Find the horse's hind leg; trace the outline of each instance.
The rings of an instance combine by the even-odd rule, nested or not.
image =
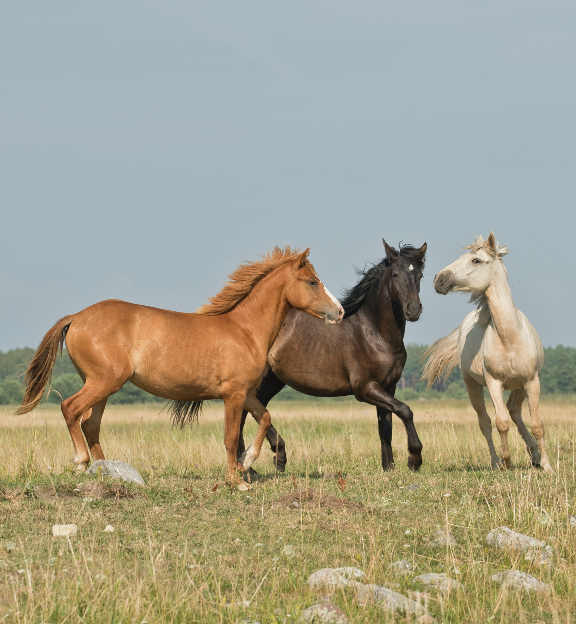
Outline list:
[[[492,425],[490,417],[486,409],[484,397],[484,387],[469,376],[463,371],[463,378],[466,385],[470,401],[477,414],[480,429],[486,440],[489,448],[491,459],[491,466],[494,471],[500,468],[500,459],[497,454],[492,437]]]
[[[279,379],[270,369],[268,373],[264,378],[257,392],[257,399],[265,408],[270,400],[279,393],[286,384]],[[275,455],[272,460],[275,467],[279,471],[284,472],[287,460],[284,440],[279,435],[275,428],[271,425],[266,433],[266,437],[270,445],[271,450]],[[244,453],[246,449],[243,434],[247,411],[243,411],[241,423],[240,436],[238,446],[238,461]]]
[[[99,438],[101,421],[106,405],[107,399],[104,399],[92,407],[82,421],[81,427],[89,447],[90,452],[92,456],[93,461],[105,459],[104,455],[101,448]]]
[[[533,466],[540,466],[541,457],[537,442],[529,432],[522,418],[522,404],[527,395],[525,389],[522,388],[511,391],[509,398],[506,405],[512,420],[516,425],[520,434],[525,442],[529,456],[530,455]]]
[[[80,425],[80,420],[83,414],[87,412],[90,408],[103,401],[109,396],[119,389],[116,385],[107,387],[105,383],[93,381],[88,379],[82,389],[76,394],[62,402],[61,408],[73,442],[75,450],[75,454],[74,461],[77,466],[76,470],[82,472],[86,470],[90,457],[82,432]]]
[[[540,384],[538,375],[525,385],[531,417],[531,426],[532,432],[537,441],[539,448],[541,457],[540,466],[546,471],[553,472],[546,452],[544,427],[539,414],[539,406]]]
[[[248,471],[253,462],[259,457],[266,434],[271,425],[271,419],[270,414],[262,404],[261,404],[253,393],[249,393],[246,398],[244,409],[250,412],[259,423],[259,427],[256,435],[253,441],[238,461],[242,464],[244,472]]]

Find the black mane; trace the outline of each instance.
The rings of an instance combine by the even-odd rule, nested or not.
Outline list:
[[[360,309],[373,284],[379,282],[388,267],[391,265],[391,261],[386,257],[379,262],[365,266],[364,269],[355,268],[357,275],[362,276],[360,280],[355,286],[343,290],[340,302],[345,312],[344,318],[350,317]],[[423,266],[423,262],[419,250],[410,245],[400,246],[400,256],[418,263]]]

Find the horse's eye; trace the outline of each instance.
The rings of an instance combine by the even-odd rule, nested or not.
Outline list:
[[[472,263],[476,264],[480,264],[481,262],[478,258],[474,258],[473,260],[472,258]]]
[[[393,273],[393,277],[396,278],[398,277],[398,274],[397,273]]]
[[[318,285],[317,281],[310,281],[308,282],[310,286],[316,286]]]

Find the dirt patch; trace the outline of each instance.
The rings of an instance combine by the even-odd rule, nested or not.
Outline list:
[[[277,507],[292,509],[299,509],[305,505],[309,509],[329,509],[343,511],[347,510],[352,511],[361,511],[363,508],[360,504],[313,489],[302,489],[283,496],[279,498],[273,507]]]
[[[22,501],[25,497],[25,493],[20,490],[5,490],[2,494],[3,498],[11,502],[17,502]]]
[[[81,484],[74,488],[72,486],[55,488],[51,486],[39,486],[35,488],[33,493],[34,497],[40,500],[54,501],[66,499],[77,498],[97,500],[108,499],[120,499],[133,498],[134,494],[129,491],[124,484],[109,484],[97,481]]]
[[[134,494],[128,490],[126,486],[122,484],[112,484],[104,483],[100,481],[90,482],[78,485],[74,491],[79,490],[80,495],[84,498],[99,499],[97,500],[104,499],[134,498]]]

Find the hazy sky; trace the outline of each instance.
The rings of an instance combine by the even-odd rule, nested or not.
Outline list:
[[[532,321],[546,345],[575,344],[576,272],[571,268],[576,226],[576,4],[572,2],[458,2],[224,1],[39,1],[3,3],[0,9],[0,349],[37,345],[45,332],[59,318],[108,297],[190,312],[219,290],[233,267],[275,245],[311,246],[311,261],[334,294],[355,282],[353,267],[383,257],[382,240],[430,246],[422,289],[423,316],[407,328],[407,341],[430,342],[457,326],[469,309],[465,295],[438,296],[431,287],[434,274],[458,257],[460,248],[492,230],[510,252],[505,260],[516,303]]]

